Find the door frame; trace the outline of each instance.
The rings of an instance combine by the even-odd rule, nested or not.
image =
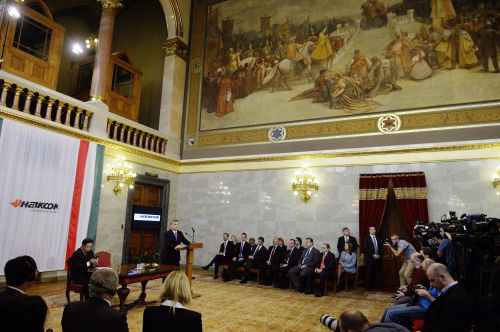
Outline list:
[[[167,228],[168,224],[169,193],[170,191],[170,180],[143,175],[137,175],[134,185],[136,183],[161,187],[160,194],[160,200],[162,213],[161,218],[161,226],[157,243],[157,251],[160,252],[163,247],[163,235]],[[133,213],[134,197],[135,189],[129,189],[128,192],[126,213],[124,227],[124,237],[122,253],[122,264],[127,264],[129,257],[129,244],[130,240],[131,224]]]

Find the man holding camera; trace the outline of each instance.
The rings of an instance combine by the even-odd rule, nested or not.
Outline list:
[[[410,262],[415,266],[415,271],[412,278],[411,282],[406,286],[401,286],[397,292],[394,294],[397,299],[396,304],[400,304],[409,303],[413,297],[414,291],[416,285],[421,285],[428,289],[429,285],[429,281],[426,275],[426,268],[435,261],[428,259],[425,260],[426,264],[424,266],[424,256],[417,252],[412,254],[410,258]]]
[[[436,255],[440,258],[442,263],[446,265],[451,274],[454,275],[455,267],[455,253],[451,235],[445,231],[444,227],[440,227],[440,234],[441,238],[439,241],[439,247]]]
[[[408,329],[398,324],[392,323],[379,323],[371,324],[362,312],[351,309],[343,312],[340,316],[338,320],[330,316],[325,314],[320,317],[320,322],[328,328],[337,332],[409,332]]]
[[[410,258],[412,254],[416,252],[416,251],[412,244],[404,240],[400,239],[398,235],[395,234],[391,236],[392,245],[386,242],[385,241],[384,245],[390,248],[392,252],[396,257],[403,254],[406,259],[399,271],[400,285],[401,287],[410,283],[415,267],[414,265],[410,263]]]

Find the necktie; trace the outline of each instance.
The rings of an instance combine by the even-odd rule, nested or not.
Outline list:
[[[271,259],[273,258],[276,247],[273,247],[273,248],[270,255],[269,260],[273,260]]]
[[[256,250],[255,250],[253,255],[255,258],[255,256],[260,248],[260,246],[257,246]]]
[[[225,255],[226,250],[227,246],[227,241],[224,242],[224,247],[223,254]]]
[[[243,257],[242,253],[244,244],[244,242],[241,243],[241,244],[239,257],[242,258]]]
[[[293,248],[289,250],[289,252],[288,256],[286,260],[286,264],[288,264],[290,256],[291,256],[293,249]]]
[[[324,253],[322,261],[320,267],[320,269],[323,269],[324,267],[324,263],[326,255],[326,253]]]
[[[174,232],[175,238],[177,242],[177,232]]]
[[[307,263],[310,253],[311,248],[310,250],[309,248],[302,262],[302,265],[305,265]]]
[[[345,243],[349,242],[349,237],[347,236],[345,236]]]
[[[375,236],[372,236],[373,244],[374,242],[375,253],[378,253],[378,248],[376,238]]]

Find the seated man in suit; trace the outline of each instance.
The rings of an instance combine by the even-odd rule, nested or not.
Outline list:
[[[273,266],[275,271],[282,261],[286,251],[286,247],[280,244],[280,239],[277,237],[273,237],[273,245],[268,248],[265,264],[262,265],[260,271],[261,280],[260,285],[264,284],[269,287],[274,281],[275,277],[273,274]]]
[[[322,247],[322,251],[321,260],[317,267],[314,271],[316,273],[308,275],[308,284],[311,285],[313,280],[316,275],[318,275],[320,280],[319,284],[318,289],[315,295],[316,297],[320,297],[324,295],[325,279],[328,278],[333,281],[335,277],[335,273],[336,259],[334,254],[330,250],[330,245],[327,243],[323,243]]]
[[[152,306],[145,308],[143,316],[143,332],[157,332],[170,331],[179,332],[184,331],[195,332],[202,331],[202,314],[185,308],[184,306],[189,304],[192,298],[190,285],[187,277],[185,273],[181,271],[173,271],[168,276],[162,287],[160,294],[160,300],[162,303],[158,306]]]
[[[29,256],[22,256],[9,260],[5,265],[4,270],[7,287],[4,291],[0,292],[0,307],[11,298],[17,295],[25,295],[27,290],[31,287],[36,279],[38,273],[37,266],[33,258]]]
[[[90,279],[91,272],[88,271],[98,265],[98,258],[94,258],[94,254],[92,250],[91,251],[94,241],[90,238],[85,238],[82,242],[82,246],[74,252],[68,260],[68,265],[71,270],[71,278],[73,283],[85,285],[84,292],[85,298],[88,298],[88,286]]]
[[[295,246],[295,240],[290,238],[289,242],[288,249],[283,260],[279,266],[274,267],[275,271],[273,274],[278,276],[279,280],[279,287],[283,289],[287,288],[287,276],[289,269],[297,265],[299,257],[299,250]]]
[[[185,245],[189,245],[190,243],[184,236],[182,232],[178,230],[179,224],[179,220],[172,220],[170,224],[171,229],[164,233],[164,247],[161,256],[161,263],[167,265],[180,266],[180,254],[179,250],[183,248],[182,247],[181,242]]]
[[[298,263],[298,265],[294,267],[289,270],[289,274],[294,284],[297,291],[301,292],[305,292],[308,294],[312,294],[312,284],[307,284],[304,289],[304,280],[306,280],[308,275],[313,274],[316,267],[318,263],[318,259],[322,259],[320,253],[317,249],[313,247],[314,243],[312,238],[306,238],[306,247],[303,251]]]
[[[343,234],[343,236],[339,237],[338,240],[337,244],[337,248],[339,255],[344,251],[345,243],[349,242],[352,243],[353,247],[353,252],[356,252],[358,246],[356,238],[350,235],[350,231],[348,227],[344,227],[342,230]]]
[[[112,308],[110,301],[116,293],[119,279],[117,273],[110,269],[102,269],[94,272],[90,279],[89,289],[90,297],[82,302],[73,302],[68,304],[65,308],[61,320],[63,332],[78,332],[82,331],[105,332],[125,332],[129,331],[126,316],[119,311]]]
[[[230,281],[232,275],[239,266],[244,266],[250,254],[250,243],[246,242],[247,234],[242,232],[241,237],[241,242],[236,249],[237,249],[237,256],[232,258],[232,259],[229,263],[227,273],[222,277],[225,282]]]
[[[252,268],[261,268],[265,263],[266,256],[267,252],[266,248],[264,246],[264,239],[262,236],[258,238],[258,243],[252,251],[244,265],[245,266],[243,276],[240,282],[242,284],[248,283],[247,282],[248,277]]]
[[[436,331],[443,332],[469,332],[471,323],[471,314],[473,311],[469,297],[461,285],[453,279],[445,265],[437,263],[429,266],[426,273],[431,286],[443,293],[431,303],[424,317],[424,324],[422,332],[432,332]]]
[[[304,249],[304,247],[302,245],[302,238],[300,237],[296,237],[295,242],[295,247],[298,251],[299,255],[299,259],[300,257],[301,256]]]
[[[212,264],[215,264],[214,273],[214,279],[218,279],[218,272],[220,264],[227,262],[227,263],[233,258],[234,250],[233,246],[234,246],[233,242],[229,241],[229,234],[224,232],[223,237],[223,243],[221,243],[220,248],[218,253],[212,260],[209,264],[203,267],[204,270],[208,270]]]

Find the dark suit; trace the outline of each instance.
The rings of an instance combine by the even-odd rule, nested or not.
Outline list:
[[[250,256],[253,256],[253,258],[249,258],[247,259],[245,267],[243,276],[243,280],[247,279],[251,269],[254,268],[258,268],[260,269],[264,264],[265,266],[265,262],[267,255],[267,250],[264,245],[260,247],[256,246],[252,250]]]
[[[469,297],[461,285],[457,284],[448,289],[446,292],[435,299],[428,308],[424,318],[424,324],[422,332],[433,332],[437,331],[442,332],[468,332],[470,329],[472,309]]]
[[[297,290],[302,290],[303,280],[307,280],[307,278],[310,274],[314,274],[314,270],[318,263],[318,259],[320,263],[322,257],[320,253],[316,248],[312,247],[309,255],[306,260],[306,257],[309,249],[305,248],[298,262],[298,265],[306,265],[305,269],[300,269],[297,265],[289,270],[289,274]],[[311,285],[306,285],[306,291],[311,291]]]
[[[216,255],[212,261],[213,262],[215,263],[214,272],[214,276],[218,276],[219,266],[224,263],[229,263],[229,262],[234,256],[234,245],[232,241],[227,241],[226,247],[224,252],[224,242],[221,244],[219,252],[220,253],[225,254],[223,255]]]
[[[286,246],[279,246],[273,247],[269,247],[269,251],[268,249],[265,265],[261,266],[260,273],[261,277],[263,281],[266,285],[270,285],[274,282],[277,277],[277,273],[275,273],[279,267],[286,253]],[[267,264],[267,261],[270,261],[270,265]],[[272,251],[275,247],[274,252]]]
[[[299,259],[300,257],[301,256],[303,251],[304,251],[305,247],[301,246],[299,246],[295,248],[298,249],[299,255]]]
[[[236,261],[232,260],[229,262],[228,269],[226,274],[225,279],[229,280],[236,269],[236,268],[240,266],[244,266],[250,254],[251,245],[247,242],[244,242],[243,247],[241,242],[236,247],[236,257],[235,255]],[[241,261],[238,259],[242,258],[242,260]]]
[[[377,246],[377,252],[375,252],[374,244],[370,235],[367,235],[363,240],[363,248],[365,255],[365,289],[370,290],[372,286],[372,281],[375,280],[375,287],[380,290],[381,286],[380,273],[380,265],[381,259],[376,259],[372,256],[376,253],[381,256],[383,245],[379,237],[376,236]]]
[[[308,284],[311,288],[314,277],[318,275],[320,279],[319,285],[318,292],[323,295],[324,291],[325,279],[328,278],[333,281],[335,277],[334,275],[336,263],[336,258],[334,254],[330,250],[326,254],[324,261],[324,267],[321,273],[308,274]],[[321,268],[321,261],[322,263],[324,253],[320,253],[319,260],[316,268]]]
[[[63,332],[86,332],[90,331],[97,332],[124,332],[129,331],[126,316],[119,311],[115,310],[103,299],[95,297],[91,297],[82,302],[70,302],[65,308],[61,320]]]
[[[8,300],[17,295],[21,295],[23,294],[19,291],[9,287],[6,288],[6,289],[1,292],[0,293],[0,307],[8,301]],[[0,310],[1,312],[1,308]]]
[[[143,332],[159,332],[170,331],[175,332],[177,331],[182,332],[186,331],[193,332],[202,331],[202,321],[200,313],[186,309],[180,308],[175,308],[175,315],[173,314],[171,306],[160,305],[158,306],[147,307],[144,311],[143,318]]]
[[[166,231],[164,235],[164,248],[161,255],[161,264],[174,265],[180,266],[180,251],[174,248],[182,243],[188,245],[191,243],[186,239],[181,231],[177,231],[177,239],[175,236],[174,232],[171,228],[170,230]]]
[[[95,266],[91,264],[87,267],[87,263],[90,259],[94,258],[94,254],[91,249],[87,254],[79,247],[72,255],[68,260],[68,264],[71,271],[71,281],[75,283],[80,284],[88,285],[90,281],[90,275],[91,275],[88,271],[89,268],[93,268]]]
[[[298,249],[294,247],[293,249],[288,249],[285,254],[283,260],[280,265],[288,264],[285,267],[277,266],[273,268],[274,270],[273,274],[278,276],[279,280],[279,284],[280,288],[286,288],[287,280],[287,275],[289,270],[294,267],[297,266],[300,254]]]
[[[338,238],[337,248],[339,255],[345,250],[345,239],[344,235]],[[357,241],[355,237],[349,236],[349,240],[348,242],[352,243],[353,247],[353,252],[356,252],[358,246]]]

